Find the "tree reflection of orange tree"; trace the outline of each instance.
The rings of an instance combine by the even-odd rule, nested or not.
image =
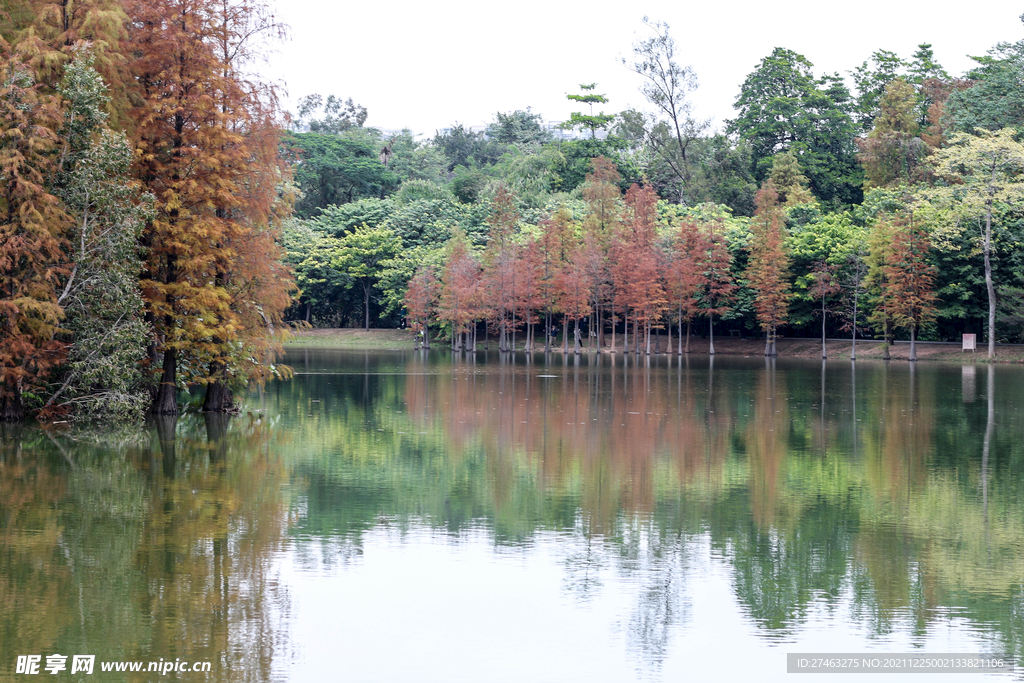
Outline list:
[[[271,657],[280,652],[281,632],[272,621],[285,604],[268,571],[270,554],[276,549],[285,523],[285,507],[279,493],[285,472],[275,458],[266,455],[269,433],[263,424],[248,425],[239,417],[222,438],[228,444],[209,443],[192,419],[174,443],[167,437],[162,445],[168,458],[175,448],[171,476],[165,475],[160,449],[147,448],[139,436],[93,445],[79,437],[55,435],[27,440],[19,460],[0,459],[0,504],[8,524],[0,540],[0,597],[8,608],[0,617],[3,651],[43,654],[92,653],[103,659],[157,660],[162,658],[212,661],[215,680],[260,681],[270,679]]]
[[[62,631],[75,623],[76,612],[72,611],[64,588],[70,577],[69,568],[60,560],[62,529],[56,510],[67,494],[67,481],[47,459],[34,456],[44,438],[40,432],[26,440],[25,429],[19,425],[14,429],[3,427],[0,455],[0,514],[5,522],[0,532],[0,602],[4,606],[0,619],[0,651],[12,657],[16,653],[41,653],[57,640]]]
[[[202,436],[198,424],[188,424],[177,440],[183,442],[172,473],[154,474],[151,504],[136,559],[137,568],[146,577],[146,589],[141,598],[143,611],[151,616],[151,636],[138,657],[185,657],[213,662],[213,677],[220,680],[255,681],[269,679],[273,655],[279,649],[281,636],[274,621],[282,602],[273,577],[269,575],[269,556],[278,549],[285,524],[285,508],[279,492],[287,474],[277,456],[268,453],[273,430],[261,421],[236,418],[230,428],[208,423]],[[166,440],[160,446],[168,457]]]
[[[624,574],[644,566],[635,584],[644,586],[645,613],[636,615],[636,637],[657,643],[659,618],[669,613],[670,572],[678,546],[708,537],[716,553],[730,564],[737,598],[766,635],[778,637],[801,627],[814,605],[847,606],[852,587],[853,610],[874,633],[907,626],[893,617],[917,615],[925,627],[945,617],[939,606],[968,604],[964,615],[980,623],[1000,622],[1000,638],[1015,644],[1024,630],[1024,612],[1018,609],[1024,528],[1020,479],[1012,475],[1024,456],[1008,462],[1005,454],[1021,447],[996,427],[992,440],[988,517],[983,504],[979,462],[961,456],[971,444],[980,453],[985,407],[973,404],[983,421],[950,420],[936,433],[936,402],[947,384],[941,372],[903,368],[863,365],[857,372],[857,413],[852,413],[852,376],[828,371],[821,404],[820,364],[783,363],[776,369],[773,401],[768,371],[736,366],[744,361],[693,361],[681,367],[674,356],[654,359],[608,355],[564,359],[560,354],[540,372],[532,366],[454,364],[435,374],[383,378],[376,404],[331,408],[340,422],[310,424],[309,439],[329,437],[317,449],[343,456],[324,459],[315,495],[324,498],[318,510],[311,489],[308,510],[324,518],[309,525],[352,545],[384,515],[390,524],[428,523],[457,532],[482,523],[492,529],[497,543],[525,542],[547,528],[572,531],[572,555],[588,583],[591,569],[605,567]],[[961,446],[937,462],[937,433]],[[336,510],[352,499],[360,504],[343,516]],[[422,356],[410,363],[409,372],[423,372]],[[1008,414],[1019,396],[996,411]],[[783,434],[758,433],[756,426],[779,430]]]
[[[721,470],[728,451],[730,418],[727,394],[719,391],[714,404],[708,404],[707,372],[700,372],[697,382],[686,372],[678,376],[654,371],[643,360],[608,372],[597,366],[611,357],[594,356],[594,365],[564,366],[557,377],[541,378],[510,365],[479,375],[455,372],[450,376],[409,375],[406,380],[406,403],[419,428],[442,427],[447,453],[453,468],[478,450],[486,460],[496,506],[505,503],[518,475],[535,478],[537,495],[575,498],[595,531],[610,533],[620,515],[649,514],[654,510],[659,497],[678,490],[680,479],[695,483],[722,480]]]
[[[753,420],[748,422],[745,443],[749,467],[749,485],[753,520],[765,530],[774,525],[783,483],[779,480],[786,475],[784,470],[787,451],[790,420],[786,392],[785,372],[777,372],[772,361],[767,359],[765,369],[759,373],[754,391],[753,410]]]

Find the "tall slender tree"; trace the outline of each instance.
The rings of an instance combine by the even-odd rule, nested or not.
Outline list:
[[[935,189],[930,192],[952,203],[959,222],[964,225],[980,224],[982,229],[974,241],[979,244],[983,255],[984,275],[988,300],[988,357],[993,358],[995,354],[997,300],[992,272],[992,264],[995,251],[993,231],[1006,207],[1020,207],[1024,202],[1024,146],[1016,140],[1017,132],[1012,128],[1005,128],[996,132],[991,132],[978,128],[975,136],[960,132],[952,136],[947,147],[935,153],[935,169],[938,174],[955,182],[949,186]]]
[[[934,285],[935,268],[927,261],[927,253],[930,246],[925,230],[920,225],[915,223],[912,216],[897,218],[889,252],[885,262],[886,286],[889,299],[892,303],[891,307],[894,324],[909,330],[911,343],[909,361],[917,361],[916,338],[921,328],[935,319],[936,315]]]
[[[66,265],[66,231],[70,222],[62,204],[53,192],[52,183],[56,168],[57,130],[63,121],[59,97],[42,93],[25,56],[13,50],[0,38],[0,207],[0,421],[18,421],[25,416],[24,394],[42,389],[54,366],[65,357],[65,345],[56,338],[63,311],[58,302],[58,284],[70,272]]]
[[[150,353],[152,365],[160,365],[152,408],[154,413],[175,414],[179,359],[190,358],[195,381],[222,383],[229,372],[230,352],[241,336],[264,337],[274,329],[266,310],[250,307],[263,324],[247,331],[246,317],[236,304],[247,301],[231,284],[239,248],[267,242],[272,201],[247,201],[254,187],[249,184],[256,168],[271,163],[266,144],[274,135],[265,129],[272,118],[256,84],[245,80],[240,69],[224,54],[226,21],[207,0],[126,0],[126,10],[133,19],[122,51],[131,57],[128,67],[134,83],[132,94],[139,176],[156,198],[156,213],[142,236],[148,255],[142,282],[149,316],[156,330]],[[260,279],[265,291],[290,287],[290,283],[272,276]],[[264,231],[264,240],[253,240],[253,230]],[[253,249],[249,257],[259,259],[259,249]],[[261,255],[272,260],[276,253]]]
[[[789,298],[790,300],[789,260],[786,248],[785,217],[773,182],[769,179],[756,196],[756,212],[750,226],[751,238],[749,246],[750,252],[746,276],[755,294],[754,305],[758,322],[766,335],[765,356],[777,356],[776,337],[778,327],[786,322]]]
[[[706,249],[701,264],[704,275],[701,291],[701,310],[709,319],[709,354],[714,356],[713,323],[715,314],[721,316],[731,311],[737,288],[732,272],[732,256],[728,248],[721,221],[713,219],[705,223]]]

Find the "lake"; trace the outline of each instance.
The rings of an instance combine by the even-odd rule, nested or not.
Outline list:
[[[0,426],[0,606],[0,680],[35,680],[15,673],[18,657],[40,655],[40,673],[52,654],[70,657],[59,680],[306,681],[787,681],[787,653],[970,653],[1024,655],[1024,367],[953,365],[693,356],[566,356],[344,351],[292,348],[286,360],[297,375],[247,396],[237,416],[191,414],[150,422],[145,429],[43,430],[30,426]],[[102,662],[208,663],[209,672],[134,673],[99,670]],[[95,655],[96,675],[70,674],[72,655]],[[1012,680],[1013,674],[959,674],[946,680]],[[907,680],[903,675],[874,673],[864,681]]]

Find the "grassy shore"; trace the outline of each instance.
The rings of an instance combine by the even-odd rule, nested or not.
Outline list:
[[[399,350],[412,348],[414,341],[412,332],[408,330],[387,329],[309,329],[297,331],[285,346],[292,347],[311,347],[362,350]],[[918,342],[917,353],[920,361],[969,362],[986,362],[986,348],[980,344],[977,353],[963,352],[959,345]],[[721,337],[715,340],[716,355],[762,356],[764,351],[764,340]],[[807,339],[779,339],[777,345],[778,357],[821,358],[821,344],[819,340]],[[857,359],[882,359],[884,346],[878,341],[857,340]],[[1024,346],[997,346],[996,362],[1011,363],[1024,363]],[[829,360],[849,359],[851,351],[849,340],[829,340],[826,345]],[[900,342],[889,348],[892,360],[907,360],[909,353],[909,343]],[[690,345],[691,355],[706,355],[709,347],[707,338],[693,337]],[[667,337],[663,335],[658,339],[663,354],[667,348]],[[434,340],[434,348],[446,348],[448,340]],[[561,352],[561,338],[552,350]],[[678,338],[672,337],[672,351],[675,351]],[[496,349],[497,343],[492,338],[489,348]],[[484,349],[483,341],[478,341],[478,349]],[[652,352],[657,345],[652,341]]]

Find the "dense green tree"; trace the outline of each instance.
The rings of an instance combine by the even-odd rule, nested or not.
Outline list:
[[[138,190],[129,178],[134,153],[125,134],[107,129],[106,88],[93,66],[94,58],[82,52],[66,67],[59,92],[67,103],[62,134],[64,141],[56,191],[72,218],[69,259],[73,266],[56,301],[64,308],[63,335],[68,343],[68,358],[57,378],[56,388],[48,393],[46,407],[52,412],[59,410],[73,411],[76,416],[140,417],[149,399],[140,370],[151,328],[142,319],[143,301],[138,279],[142,267],[138,246],[144,224],[151,214],[152,196],[144,196],[138,204]]]
[[[882,97],[889,83],[902,76],[908,65],[896,53],[884,49],[873,52],[870,59],[871,66],[867,60],[850,72],[857,89],[856,110],[857,121],[864,133],[869,132],[874,126],[874,119],[878,116]]]
[[[400,179],[380,162],[376,145],[364,135],[307,133],[292,133],[284,137],[283,144],[296,162],[292,166],[295,179],[303,195],[296,204],[296,213],[303,218],[312,218],[321,210],[331,205],[349,203],[365,197],[383,197],[398,186]]]
[[[953,205],[958,219],[953,231],[958,232],[968,226],[981,225],[981,230],[976,239],[984,258],[984,274],[988,299],[988,357],[993,357],[995,352],[996,296],[992,264],[995,253],[993,229],[1008,206],[1016,205],[1018,211],[1024,200],[1024,146],[1015,140],[1015,129],[1005,128],[997,132],[978,129],[978,135],[956,134],[951,138],[947,147],[935,154],[936,171],[939,175],[955,182],[949,186],[936,188],[929,193]]]
[[[382,265],[400,252],[402,247],[400,239],[391,231],[385,228],[371,228],[367,226],[360,226],[340,239],[332,251],[331,264],[338,271],[346,274],[361,287],[363,297],[365,329],[369,330],[370,314],[370,293],[381,277]]]
[[[299,98],[297,116],[294,122],[294,127],[297,132],[308,132],[326,134],[338,134],[353,128],[362,127],[368,116],[367,108],[357,104],[350,97],[346,100],[331,94],[325,99],[316,93]]]
[[[351,285],[351,277],[334,267],[331,256],[337,240],[324,232],[315,222],[293,219],[285,223],[282,234],[282,242],[285,252],[285,261],[294,274],[299,293],[296,304],[291,311],[291,320],[296,321],[301,320],[308,324],[325,324],[337,321],[343,314],[345,292]]]
[[[856,128],[851,118],[851,96],[838,75],[827,76],[815,81],[811,63],[804,56],[783,48],[776,48],[746,79],[734,106],[739,114],[728,123],[727,131],[751,143],[755,178],[760,182],[769,174],[773,156],[791,148],[797,153],[815,195],[826,203],[851,204],[860,200],[859,173],[854,154]]]
[[[448,181],[448,160],[439,148],[429,142],[417,141],[408,129],[405,129],[391,140],[392,155],[387,168],[403,183],[410,180],[417,181],[428,181],[434,183],[442,183]]]
[[[807,188],[808,183],[807,179],[801,172],[796,154],[791,151],[787,151],[774,157],[772,168],[769,179],[772,183],[772,190],[777,193],[777,200],[780,205],[788,207],[811,202],[815,199]]]
[[[916,112],[917,97],[912,86],[900,77],[887,84],[879,105],[879,113],[874,119],[874,126],[867,137],[858,139],[861,152],[859,157],[865,172],[864,189],[889,186],[900,183],[908,184],[918,179],[920,167],[929,150],[927,144],[918,137],[919,127]]]
[[[506,145],[494,139],[490,139],[481,132],[475,132],[466,128],[461,124],[456,123],[453,127],[442,132],[437,132],[432,140],[434,146],[438,148],[444,155],[448,162],[448,172],[453,173],[460,166],[465,168],[489,166],[495,164],[506,149]]]
[[[1024,40],[1016,43],[999,43],[984,56],[974,58],[978,65],[966,75],[975,82],[971,87],[953,91],[946,102],[944,114],[946,124],[955,130],[971,133],[978,127],[993,131],[1012,126],[1021,129],[1024,125],[1024,89],[1020,88],[1024,76]]]
[[[752,170],[751,146],[745,140],[733,141],[726,136],[719,134],[713,136],[699,138],[692,143],[690,157],[693,161],[693,172],[686,190],[688,200],[695,205],[707,203],[728,206],[736,216],[752,216],[755,209],[754,199],[757,189]],[[658,187],[658,178],[652,174],[652,182]]]
[[[516,145],[528,147],[542,144],[551,140],[551,134],[543,127],[542,115],[533,113],[529,107],[525,110],[518,110],[508,113],[496,112],[495,121],[488,125],[486,131],[487,137],[499,143],[507,145]]]

